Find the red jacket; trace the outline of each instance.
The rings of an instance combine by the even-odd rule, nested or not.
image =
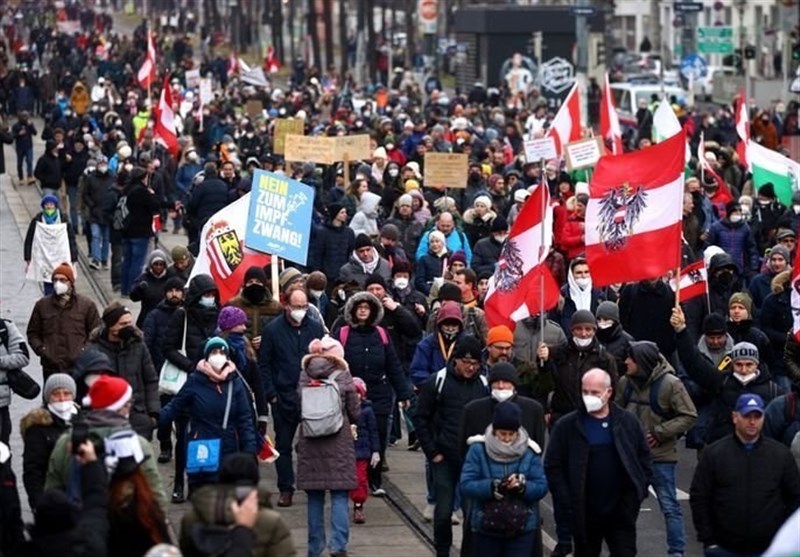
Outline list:
[[[557,247],[565,256],[570,261],[585,251],[585,240],[584,235],[585,223],[583,217],[578,217],[575,213],[571,213],[566,219],[557,233],[555,238]]]

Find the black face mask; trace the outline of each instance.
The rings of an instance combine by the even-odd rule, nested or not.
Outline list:
[[[252,303],[259,303],[263,302],[267,294],[267,290],[265,286],[258,284],[252,284],[247,286],[243,290],[243,295],[246,299]]]
[[[723,286],[726,287],[730,286],[733,282],[734,278],[732,274],[728,272],[724,272],[719,274],[717,278],[718,282]]]
[[[136,332],[133,326],[126,326],[119,330],[117,334],[122,341],[125,342],[135,337],[136,337]]]

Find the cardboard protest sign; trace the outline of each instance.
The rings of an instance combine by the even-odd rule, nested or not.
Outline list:
[[[433,153],[429,152],[425,154],[424,163],[424,186],[442,186],[454,188],[466,188],[468,173],[468,156],[465,154],[443,153]]]
[[[604,147],[602,142],[602,138],[596,137],[566,144],[564,148],[567,168],[570,171],[594,166],[598,161],[604,152]]]
[[[284,118],[276,120],[274,128],[273,152],[281,155],[285,154],[285,143],[287,135],[297,135],[302,136],[304,133],[304,120],[299,118]]]

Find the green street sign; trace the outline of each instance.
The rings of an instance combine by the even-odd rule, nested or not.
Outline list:
[[[733,28],[729,26],[716,26],[712,27],[697,27],[697,44],[698,52],[708,54],[714,53],[725,54],[731,54],[734,52],[733,35]]]

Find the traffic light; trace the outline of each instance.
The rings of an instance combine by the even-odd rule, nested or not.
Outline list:
[[[751,60],[756,58],[756,48],[753,46],[746,46],[745,49],[745,59]]]
[[[792,44],[792,60],[796,61],[800,61],[800,42],[799,42]]]

